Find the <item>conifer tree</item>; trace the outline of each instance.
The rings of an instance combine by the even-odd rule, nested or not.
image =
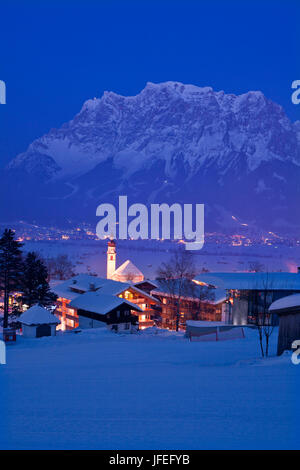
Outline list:
[[[30,307],[35,304],[38,304],[45,307],[52,306],[58,296],[51,292],[47,278],[48,278],[47,268],[39,258],[37,254],[33,252],[29,252],[26,257],[24,262],[23,269],[24,274],[22,284],[22,289],[23,295],[22,297],[23,303]]]
[[[4,296],[4,307],[3,305],[4,315],[3,328],[8,328],[9,300],[10,294],[20,289],[21,285],[22,271],[23,264],[22,263],[22,255],[21,248],[23,244],[14,239],[15,236],[13,231],[6,228],[0,240],[0,291],[2,291]]]

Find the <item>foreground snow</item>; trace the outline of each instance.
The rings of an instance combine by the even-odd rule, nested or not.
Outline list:
[[[18,338],[18,344],[7,348],[7,366],[0,366],[0,447],[17,449],[149,449],[198,449],[299,448],[299,422],[300,415],[298,393],[300,382],[300,366],[292,365],[289,355],[260,360],[256,331],[246,330],[246,339],[207,343],[190,343],[180,334],[151,330],[137,335],[117,335],[104,330],[91,330],[76,334],[66,334],[53,338],[31,339]],[[271,353],[275,354],[277,331],[273,335]]]

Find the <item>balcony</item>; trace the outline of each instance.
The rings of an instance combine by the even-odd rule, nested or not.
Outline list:
[[[150,319],[147,319],[143,321],[139,321],[139,329],[142,329],[154,326],[154,321]]]

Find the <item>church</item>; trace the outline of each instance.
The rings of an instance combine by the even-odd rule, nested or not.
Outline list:
[[[126,261],[116,269],[116,244],[115,240],[108,240],[107,259],[107,279],[109,279],[121,282],[129,282],[136,283],[144,281],[144,276],[142,272],[129,260]]]
[[[103,279],[89,274],[79,274],[54,286],[52,290],[58,295],[55,313],[60,320],[59,329],[63,330],[77,328],[97,328],[105,325],[109,328],[118,331],[129,330],[141,329],[153,326],[154,322],[152,318],[157,314],[157,308],[161,301],[149,293],[156,285],[149,281],[144,281],[144,275],[131,261],[127,260],[116,269],[116,244],[115,240],[109,240],[107,251],[107,278]]]

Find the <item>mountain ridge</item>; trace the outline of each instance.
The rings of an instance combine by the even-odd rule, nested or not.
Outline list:
[[[69,122],[34,141],[24,153],[20,154],[8,164],[5,173],[8,180],[16,174],[35,182],[38,188],[42,181],[44,187],[34,195],[50,208],[54,192],[61,201],[66,216],[73,213],[67,202],[80,205],[78,216],[85,216],[88,205],[88,218],[93,218],[98,202],[116,202],[118,195],[127,191],[133,202],[202,202],[208,205],[209,225],[215,226],[221,213],[227,212],[245,219],[257,220],[258,225],[266,222],[271,229],[281,224],[287,227],[299,226],[293,212],[300,201],[299,192],[300,164],[300,122],[291,123],[281,106],[269,100],[259,91],[251,91],[240,95],[226,94],[222,91],[215,92],[211,87],[200,87],[170,81],[158,84],[148,82],[145,88],[135,96],[122,96],[112,92],[104,92],[102,97],[85,101],[80,111]],[[50,211],[55,221],[55,211],[52,207]]]

